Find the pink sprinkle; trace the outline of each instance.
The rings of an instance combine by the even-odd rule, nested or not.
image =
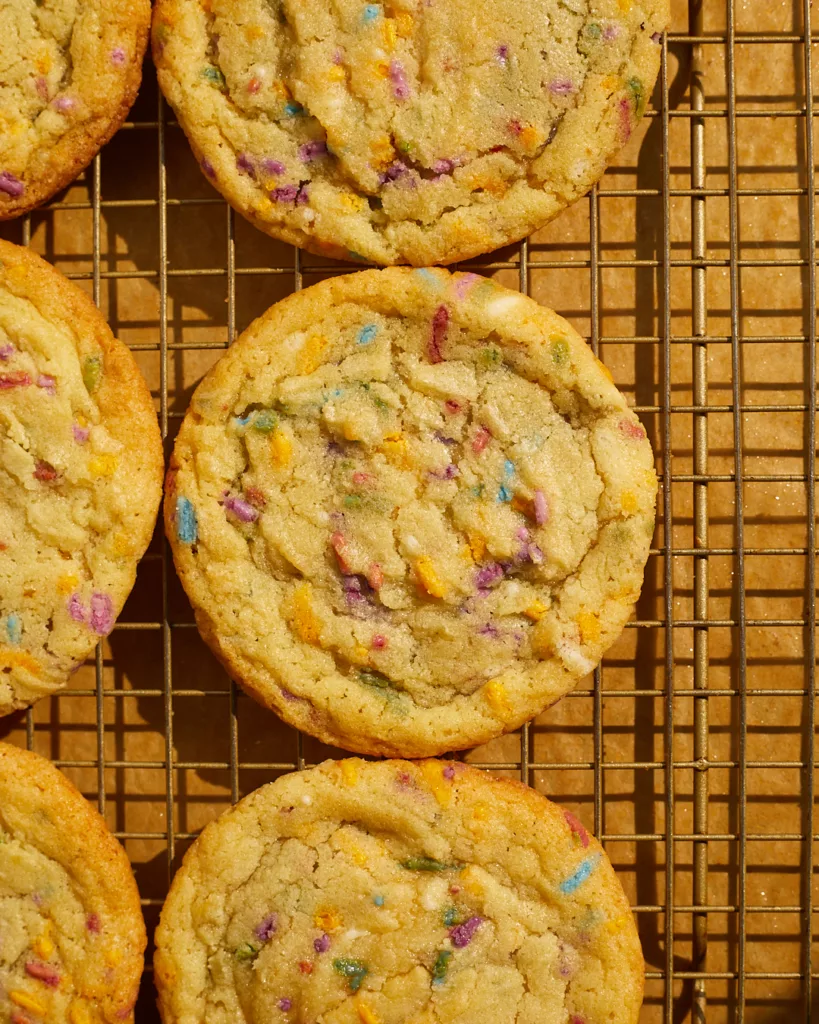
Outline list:
[[[618,38],[620,34],[620,28],[616,25],[608,25],[603,31],[602,38],[606,41],[612,41]]]
[[[276,933],[278,926],[278,915],[275,913],[271,913],[264,918],[256,928],[254,932],[255,936],[260,940],[266,942]]]
[[[20,1011],[16,1009],[11,1012],[10,1019],[10,1024],[31,1024],[30,1018]]]
[[[642,425],[635,423],[630,419],[624,418],[619,423],[619,429],[628,439],[642,440],[646,438],[646,433]]]
[[[450,931],[450,937],[453,944],[456,948],[464,948],[470,944],[477,930],[484,921],[484,919],[478,916],[473,916],[462,924],[457,926]]]
[[[445,407],[447,411],[451,414],[456,414],[460,411],[461,407],[460,403],[454,400],[450,399],[445,402]]]
[[[59,473],[51,464],[40,459],[36,464],[34,472],[34,478],[42,482],[52,482],[58,479]]]
[[[0,361],[6,362],[14,354],[15,350],[14,346],[10,343],[0,346]]]
[[[445,305],[438,308],[433,318],[432,325],[432,331],[428,347],[428,351],[430,362],[434,364],[440,363],[444,358],[442,354],[441,347],[446,338],[449,324],[449,312]]]
[[[551,92],[556,95],[566,95],[571,94],[574,90],[574,86],[570,79],[558,79],[551,82],[550,87]]]
[[[535,520],[538,525],[542,525],[548,522],[550,515],[549,504],[543,491],[539,489],[534,492],[534,502]]]
[[[292,1004],[292,1000],[286,997],[282,997],[284,998],[279,999],[278,1004],[279,1009],[286,1013],[291,1010]]]
[[[76,105],[76,101],[70,96],[63,95],[55,98],[52,103],[53,108],[59,112],[64,113],[72,111]]]
[[[475,454],[480,454],[486,449],[492,436],[489,430],[482,425],[478,430],[472,443],[472,449]]]
[[[403,788],[407,788],[411,786],[412,782],[411,776],[408,772],[402,771],[397,774],[397,782],[399,786]]]
[[[381,650],[387,647],[388,643],[387,637],[381,634],[377,634],[372,637],[371,645],[373,649]]]
[[[450,894],[455,895],[459,894],[461,890],[460,886],[454,885],[449,888],[449,890]]]
[[[240,498],[234,496],[230,496],[225,499],[223,503],[225,509],[241,522],[246,523],[255,522],[259,517],[259,512],[255,509],[247,502]]]
[[[121,47],[116,47],[111,54],[111,63],[115,66],[119,67],[124,65],[126,58],[126,51]]]
[[[299,697],[290,691],[283,687],[280,687],[280,691],[285,700],[292,702],[299,702],[304,701],[304,698]]]
[[[249,82],[247,86],[247,92],[252,95],[256,94],[260,91],[261,83],[258,78],[253,77]]]
[[[501,44],[496,50],[496,58],[501,67],[506,67],[508,63],[509,53],[509,47],[505,44]]]
[[[35,84],[36,91],[39,97],[44,100],[48,100],[49,96],[49,91],[47,79],[41,76],[36,79]]]
[[[567,809],[564,813],[564,817],[572,832],[580,841],[584,849],[589,847],[590,838],[588,833],[580,821],[570,812]]]
[[[96,591],[91,597],[90,628],[100,636],[108,635],[114,627],[114,615],[113,604],[110,596]]]
[[[518,539],[525,542],[529,540],[529,530],[524,526],[517,528],[516,535]]]
[[[455,289],[456,296],[460,299],[464,299],[468,293],[481,279],[480,275],[472,273],[467,273],[460,277],[456,280]]]
[[[278,176],[284,174],[286,169],[285,165],[278,160],[266,158],[262,162],[262,166],[264,170],[271,174],[277,175]]]
[[[396,99],[401,100],[406,100],[410,94],[410,90],[405,71],[402,65],[399,61],[393,60],[390,66],[390,79],[393,85],[393,93]]]
[[[56,988],[59,986],[60,978],[60,974],[52,968],[44,964],[38,963],[34,961],[28,961],[25,965],[26,974],[42,982],[49,987]]]
[[[6,374],[0,374],[0,390],[9,390],[18,387],[30,386],[32,382],[29,374],[22,371],[17,371]]]
[[[86,927],[88,931],[96,934],[101,931],[101,922],[98,914],[94,912],[87,916]]]
[[[620,121],[621,131],[624,142],[628,142],[632,133],[632,124],[630,104],[628,99],[624,97],[619,101]]]
[[[0,173],[0,191],[12,197],[19,197],[25,192],[25,185],[14,175],[10,172],[4,171]]]
[[[90,434],[90,430],[87,428],[83,428],[76,424],[74,424],[72,428],[75,441],[79,444],[84,444],[88,441]]]
[[[444,768],[442,773],[444,778],[448,780],[454,779],[455,775],[455,768],[451,765],[449,765]]]
[[[328,149],[326,143],[322,141],[311,141],[301,146],[299,150],[299,157],[303,163],[309,163],[328,154]]]
[[[437,161],[433,166],[433,171],[439,175],[446,175],[452,173],[456,166],[455,162],[451,160],[445,159]]]
[[[384,582],[384,573],[379,563],[373,563],[369,568],[367,572],[367,580],[370,585],[376,592],[380,590]]]
[[[573,1015],[571,1019],[571,1024],[586,1024],[583,1018],[577,1015]]]
[[[38,377],[37,382],[38,387],[46,391],[52,396],[56,394],[56,379],[52,376],[43,374]]]
[[[363,484],[372,479],[371,475],[365,472],[357,472],[353,474],[352,479],[353,483],[358,484]]]
[[[650,37],[652,41],[656,44],[660,43],[662,38],[662,34],[658,32],[654,32]]]
[[[86,613],[79,594],[76,593],[72,595],[67,603],[67,609],[72,619],[77,622],[84,623],[86,619]],[[95,930],[91,929],[89,924],[89,930]]]
[[[486,590],[493,584],[503,578],[504,574],[503,567],[497,563],[491,563],[477,571],[475,579],[476,585],[479,590]]]

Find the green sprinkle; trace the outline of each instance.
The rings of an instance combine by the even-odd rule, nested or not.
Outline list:
[[[268,433],[273,431],[276,427],[278,423],[278,416],[271,410],[261,410],[254,419],[253,424],[253,429],[263,433]]]
[[[83,378],[83,382],[88,392],[92,394],[97,390],[102,376],[102,361],[100,356],[89,356],[84,361],[82,374]]]
[[[348,508],[356,508],[361,506],[362,500],[361,496],[353,494],[354,495],[346,495],[343,502],[344,506]]]
[[[480,499],[483,495],[485,489],[483,484],[474,486],[470,489],[473,496]]]
[[[638,116],[641,116],[644,110],[646,101],[643,84],[640,79],[633,77],[628,81],[627,85],[629,90],[632,94]]]
[[[206,66],[201,73],[201,77],[205,78],[208,82],[221,90],[226,89],[226,80],[221,70],[213,66]]]
[[[388,689],[391,685],[390,680],[382,674],[375,671],[361,671],[359,674],[359,679],[363,684],[381,689]]]
[[[486,366],[493,366],[498,364],[501,360],[501,353],[497,348],[493,347],[483,348],[481,354],[482,360]]]
[[[561,365],[567,361],[569,354],[569,343],[564,337],[558,336],[552,338],[550,346],[551,355],[553,360],[557,365]]]
[[[241,962],[251,962],[258,956],[259,950],[257,947],[249,943],[244,943],[235,950],[235,958]]]
[[[442,982],[446,976],[448,969],[448,963],[453,954],[453,950],[441,950],[438,955],[432,970],[432,977],[434,982]]]
[[[599,24],[591,23],[586,28],[586,32],[589,37],[595,40],[601,38],[602,30]]]
[[[413,856],[401,863],[401,866],[408,870],[417,871],[438,872],[450,869],[451,865],[426,857]]]
[[[361,960],[345,957],[341,957],[333,960],[333,969],[340,975],[348,979],[348,986],[350,991],[354,993],[358,991],[365,977],[370,972]]]
[[[447,927],[451,927],[459,923],[459,914],[457,909],[453,906],[445,909],[443,915],[443,924]]]

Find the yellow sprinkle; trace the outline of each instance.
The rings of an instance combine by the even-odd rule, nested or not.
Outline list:
[[[373,69],[376,76],[385,79],[390,77],[390,65],[383,61],[378,61],[373,64]]]
[[[272,435],[270,443],[274,462],[278,467],[283,468],[287,467],[290,463],[292,457],[293,447],[291,440],[281,429],[277,428]]]
[[[422,556],[417,559],[415,566],[419,581],[424,589],[431,597],[442,598],[446,595],[446,590],[444,585],[437,574],[431,559],[427,556]]]
[[[0,649],[0,669],[7,668],[21,668],[39,677],[41,666],[38,661],[25,651],[20,651],[5,649]]]
[[[103,454],[92,457],[89,462],[89,470],[92,476],[97,477],[112,476],[116,470],[118,461],[115,456],[108,454]]]
[[[47,1007],[42,1004],[23,990],[11,990],[8,994],[11,1001],[17,1005],[32,1012],[40,1016],[45,1016],[48,1012]]]
[[[335,931],[342,927],[343,923],[343,919],[338,911],[334,908],[324,908],[317,911],[314,917],[314,925],[325,932]]]
[[[72,574],[60,576],[57,581],[57,592],[62,596],[66,596],[72,592],[76,587],[78,583],[78,578]]]
[[[486,821],[489,817],[489,807],[485,804],[477,804],[473,810],[473,817],[480,821]]]
[[[346,79],[346,69],[341,65],[333,65],[326,73],[326,78],[332,82],[344,82]]]
[[[308,374],[312,373],[321,365],[322,359],[322,355],[328,344],[327,339],[320,335],[312,335],[305,343],[298,356],[296,369],[299,374]]]
[[[507,691],[503,684],[496,680],[492,680],[485,685],[483,689],[483,693],[486,700],[489,705],[496,714],[503,719],[507,719],[512,716],[513,710],[507,696]]]
[[[115,555],[119,557],[129,556],[132,552],[132,547],[126,534],[120,532],[115,535],[113,547]]]
[[[386,436],[382,443],[381,447],[388,460],[395,465],[403,466],[407,466],[408,456],[407,443],[404,437],[400,433]]]
[[[354,786],[358,780],[358,768],[356,763],[356,759],[346,759],[341,762],[341,771],[344,784],[350,787]]]
[[[403,38],[409,38],[413,33],[414,24],[412,16],[406,12],[402,12],[397,15],[396,19],[398,34]]]
[[[483,895],[484,891],[484,887],[475,875],[475,871],[473,867],[469,865],[461,874],[459,883],[471,894],[477,896]]]
[[[628,13],[631,9],[633,4],[633,0],[618,0],[618,5],[623,13]]]
[[[272,88],[279,98],[286,101],[291,99],[292,95],[290,90],[286,83],[281,80],[277,80],[272,84]]]
[[[588,612],[584,612],[577,616],[576,621],[580,629],[582,639],[584,643],[595,643],[599,642],[601,634],[601,628],[599,618],[593,614]]]
[[[273,203],[268,199],[264,197],[261,197],[254,202],[252,208],[256,213],[263,217],[265,217],[269,215],[273,208]],[[272,190],[275,186],[271,181],[269,188]],[[268,187],[266,182],[264,187]]]
[[[475,561],[480,561],[483,557],[486,551],[486,545],[485,538],[480,534],[471,530],[468,534],[468,539],[470,548]]]
[[[603,80],[602,85],[606,91],[614,91],[618,89],[620,85],[620,78],[615,75],[608,75]]]
[[[388,52],[393,52],[397,43],[397,27],[395,21],[391,19],[385,19],[383,23],[384,45]]]
[[[354,863],[359,866],[363,866],[367,863],[368,859],[365,853],[359,848],[357,847],[351,850],[351,855]]]
[[[367,661],[369,657],[369,653],[367,648],[360,644],[356,644],[353,651],[353,656],[356,661]]]
[[[546,605],[537,598],[524,612],[525,615],[535,622],[540,621],[547,613],[548,609]]]
[[[376,168],[386,168],[392,163],[395,157],[395,150],[389,136],[381,135],[370,144],[370,151],[372,155],[372,162]]]
[[[439,761],[430,760],[422,763],[421,770],[426,782],[439,804],[445,808],[451,803],[453,790],[450,781],[444,778],[443,773],[446,766]]]
[[[597,366],[604,375],[609,381],[613,383],[613,376],[611,372],[607,366],[600,359],[596,359]]]
[[[607,920],[604,924],[604,930],[612,934],[616,933],[623,930],[631,919],[629,915],[619,915],[618,917]]]
[[[320,637],[320,627],[313,611],[311,598],[312,588],[309,583],[303,582],[296,587],[294,593],[295,624],[296,632],[303,641],[312,645],[318,645]]]
[[[638,509],[638,502],[634,492],[627,490],[621,493],[620,503],[622,510],[628,514],[634,514]]]
[[[381,1019],[367,1004],[359,1000],[356,1003],[357,1012],[362,1024],[381,1024]]]
[[[91,1024],[91,1018],[85,1004],[79,1000],[74,1000],[70,1006],[68,1015],[70,1024]]]
[[[474,561],[471,549],[468,545],[465,544],[460,547],[459,552],[459,557],[471,565]]]
[[[104,953],[104,958],[107,964],[111,966],[118,966],[122,960],[122,953],[120,949],[116,948],[107,948]]]
[[[42,960],[47,960],[53,955],[54,949],[54,945],[50,938],[52,927],[52,921],[47,921],[41,934],[32,945],[33,952]],[[76,583],[76,577],[69,577],[74,580],[74,586]],[[68,592],[74,587],[72,586]]]
[[[258,24],[245,26],[245,33],[246,39],[250,42],[252,42],[263,38],[265,34],[264,29]]]
[[[366,202],[359,196],[351,194],[343,194],[338,197],[338,205],[344,210],[356,213],[361,211],[366,206]]]

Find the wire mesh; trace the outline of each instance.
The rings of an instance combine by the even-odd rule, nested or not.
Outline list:
[[[463,755],[473,764],[518,777],[574,809],[604,841],[635,908],[648,965],[643,1023],[813,1020],[815,640],[816,233],[812,57],[817,41],[809,0],[761,6],[750,0],[677,0],[672,31],[662,41],[662,74],[642,129],[590,197],[529,240],[469,265],[565,313],[587,337],[634,403],[655,446],[662,483],[658,529],[637,614],[595,676],[521,732]],[[164,542],[157,533],[120,623],[67,691],[0,726],[11,738],[53,758],[99,806],[134,863],[150,931],[181,855],[205,823],[262,782],[335,753],[262,712],[227,679],[200,641]],[[354,272],[264,238],[235,216],[204,182],[146,67],[146,82],[132,118],[77,184],[47,208],[3,229],[3,236],[31,245],[94,294],[119,336],[129,343],[153,389],[168,451],[197,380],[232,339],[272,302],[329,274]],[[136,1019],[156,1020],[149,970]]]

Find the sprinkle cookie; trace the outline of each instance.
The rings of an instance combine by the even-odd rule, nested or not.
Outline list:
[[[136,566],[151,539],[161,492],[163,456],[152,398],[128,349],[116,340],[90,298],[30,251],[0,240],[0,715],[7,714],[61,688],[102,637],[110,632],[135,579]]]
[[[0,1018],[13,1024],[127,1024],[135,1019],[133,1009],[142,972],[146,935],[136,886],[127,857],[98,814],[65,777],[44,758],[0,742]]]
[[[142,64],[149,36],[150,0],[5,0],[0,10],[0,220],[13,218],[35,208],[71,182],[119,128],[135,99],[140,84]]]
[[[255,697],[298,728],[346,749],[393,756],[426,756],[477,744],[517,727],[564,694],[593,669],[620,633],[638,596],[653,529],[656,479],[647,435],[602,365],[567,322],[531,300],[476,275],[394,268],[328,280],[281,302],[251,326],[198,387],[177,441],[166,488],[166,529],[201,631],[232,675]]]
[[[367,762],[351,759],[292,774],[261,788],[209,825],[187,854],[165,904],[156,938],[155,974],[164,1024],[216,1024],[223,1021],[320,1021],[337,1024],[636,1024],[643,993],[643,959],[629,904],[603,850],[576,818],[527,787],[453,762]]]
[[[450,263],[490,251],[530,234],[588,191],[629,138],[642,117],[659,69],[661,34],[669,20],[668,0],[388,0],[157,0],[152,42],[160,83],[187,134],[205,175],[235,208],[268,234],[326,256],[384,264],[409,263],[419,265]]]

